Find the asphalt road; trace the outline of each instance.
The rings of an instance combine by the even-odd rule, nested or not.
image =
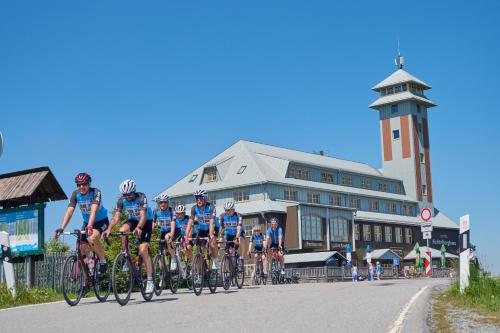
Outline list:
[[[84,299],[77,307],[71,307],[63,302],[0,310],[0,332],[61,332],[69,329],[82,332],[98,331],[105,332],[148,332],[162,330],[171,330],[175,332],[302,332],[306,331],[323,332],[427,332],[428,301],[433,287],[449,283],[448,280],[432,279],[421,280],[386,280],[372,282],[346,283],[315,283],[272,286],[245,287],[241,290],[231,289],[226,292],[221,289],[215,294],[209,294],[208,288],[199,298],[186,290],[180,290],[178,294],[173,295],[166,291],[160,296],[147,303],[142,300],[140,294],[134,294],[128,305],[122,307],[115,302],[111,295],[107,303],[98,303],[95,298]]]

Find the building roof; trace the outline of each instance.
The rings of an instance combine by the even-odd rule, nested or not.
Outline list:
[[[391,260],[395,258],[400,258],[398,254],[392,250],[390,249],[376,249],[371,252],[371,259],[374,260]],[[366,260],[366,254],[363,260]]]
[[[391,104],[404,101],[411,100],[418,102],[427,106],[428,107],[433,107],[437,105],[432,101],[423,96],[416,95],[409,91],[405,91],[407,92],[402,92],[384,96],[380,97],[375,101],[368,106],[371,108],[375,108],[384,105]]]
[[[294,206],[299,204],[297,203],[268,200],[257,200],[253,201],[249,201],[241,202],[236,203],[236,210],[239,214],[244,215],[248,215],[257,213],[267,213],[271,212],[282,213],[286,213],[288,206]],[[224,212],[224,208],[222,203],[222,205],[216,205],[216,212]],[[186,205],[188,212],[194,204]]]
[[[441,258],[441,251],[433,248],[430,248],[431,256],[431,258]],[[415,260],[416,258],[416,252],[414,249],[404,257],[404,260]],[[447,252],[445,254],[446,259],[447,258],[454,259],[458,258],[458,256]],[[422,259],[427,248],[423,246],[421,247],[420,248],[420,253]]]
[[[432,87],[409,73],[402,69],[399,69],[382,81],[373,87],[372,90],[379,90],[379,89],[395,85],[406,82],[412,82],[417,83],[423,86],[428,89]]]
[[[363,211],[359,210],[356,212],[355,221],[361,221],[380,222],[387,223],[413,225],[417,226],[421,225],[422,221],[420,217],[398,215],[392,214],[380,213],[368,211]],[[459,229],[459,226],[437,209],[435,209],[435,213],[431,221],[434,227],[453,229]]]
[[[327,252],[314,252],[306,253],[292,254],[288,254],[284,255],[285,264],[304,263],[309,262],[323,262],[334,256],[338,256],[345,260],[346,258],[336,251],[329,251]]]
[[[63,200],[67,199],[66,195],[49,168],[47,167],[42,167],[31,169],[14,172],[0,175],[0,203],[4,208],[15,207],[25,204],[29,204],[42,203],[50,201]]]
[[[289,164],[293,163],[329,169],[339,170],[387,179],[394,180],[386,177],[377,169],[366,164],[310,153],[242,140],[240,140],[206,163],[194,170],[179,181],[164,191],[170,196],[179,196],[190,195],[201,186],[209,192],[213,190],[221,190],[270,182],[274,183],[332,191],[350,193],[369,196],[374,196],[387,199],[406,200],[413,200],[406,195],[362,189],[286,177]],[[201,183],[204,171],[208,167],[217,167],[219,180],[215,182]],[[242,174],[237,174],[242,166],[247,166]],[[189,181],[197,174],[195,181]]]

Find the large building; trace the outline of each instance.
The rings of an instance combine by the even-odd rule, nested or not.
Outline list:
[[[416,242],[426,244],[422,238],[420,210],[428,206],[434,213],[432,219],[434,230],[429,244],[438,250],[443,243],[449,252],[458,253],[458,226],[434,206],[429,139],[428,110],[437,105],[425,96],[425,92],[431,87],[404,70],[399,56],[398,68],[394,73],[372,88],[379,96],[369,107],[379,112],[383,165],[381,170],[365,164],[312,153],[241,140],[196,169],[164,191],[171,197],[173,203],[184,203],[189,209],[195,202],[192,193],[201,187],[209,192],[209,202],[214,203],[220,213],[226,200],[235,200],[237,212],[243,215],[246,230],[250,230],[253,225],[260,224],[267,228],[267,221],[274,216],[278,217],[285,232],[285,245],[291,253],[319,251],[338,251],[344,254],[348,243],[353,250],[353,261],[361,263],[368,243],[374,249],[391,249],[403,257],[412,250]]]

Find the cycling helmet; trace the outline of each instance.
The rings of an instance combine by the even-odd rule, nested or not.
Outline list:
[[[90,183],[92,179],[90,175],[86,173],[80,173],[75,176],[75,183],[78,185],[84,184],[88,184]]]
[[[234,209],[234,202],[232,201],[227,201],[224,205],[224,210],[229,210]]]
[[[177,206],[176,205],[175,212],[175,213],[179,214],[181,213],[185,213],[185,206],[181,204]]]
[[[158,203],[163,202],[168,202],[169,200],[169,198],[167,194],[163,193],[159,195],[156,199],[156,200]]]
[[[130,179],[126,179],[120,184],[119,189],[122,194],[128,194],[132,193],[136,191],[136,184],[134,180]]]
[[[270,219],[270,223],[273,224],[278,224],[278,218],[274,217]]]
[[[206,198],[207,194],[207,191],[203,189],[199,189],[194,192],[194,196],[197,197],[201,197]]]
[[[256,225],[253,227],[253,231],[261,231],[261,229],[260,225]]]

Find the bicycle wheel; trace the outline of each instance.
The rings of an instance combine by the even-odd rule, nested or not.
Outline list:
[[[274,285],[278,284],[279,280],[279,276],[278,264],[276,260],[272,260],[271,265],[271,280],[273,285]]]
[[[235,263],[236,261],[235,276],[235,281],[238,288],[239,289],[241,289],[243,287],[245,276],[245,272],[244,261],[238,257],[237,257]]]
[[[258,260],[256,264],[256,268],[254,274],[254,284],[256,285],[260,285],[261,283],[263,272],[262,265],[262,261],[260,260]]]
[[[78,259],[76,255],[72,255],[65,260],[61,277],[61,281],[63,294],[64,298],[69,305],[74,306],[78,304],[80,300],[83,295],[85,288],[83,278],[83,270],[81,262]]]
[[[169,286],[172,293],[174,294],[177,292],[181,275],[181,271],[179,258],[177,256],[171,257],[173,256],[169,256],[168,268],[169,282]],[[174,267],[172,267],[172,263],[174,263]]]
[[[166,274],[165,269],[164,258],[162,255],[158,254],[154,257],[153,262],[153,269],[154,273],[153,277],[154,287],[154,292],[156,296],[159,296],[162,292],[164,288],[165,284],[165,278]]]
[[[222,285],[225,290],[228,290],[231,284],[232,276],[232,269],[231,260],[230,256],[226,253],[223,257],[222,260],[221,269],[221,273]]]
[[[155,293],[153,287],[153,292],[149,293],[146,293],[147,281],[147,276],[148,278],[146,266],[141,257],[139,259],[138,267],[137,276],[140,280],[140,285],[140,290],[144,300],[148,302],[150,301]],[[151,268],[153,269],[152,276],[155,276],[154,267]]]
[[[133,286],[133,276],[132,269],[134,269],[130,260],[127,256],[120,252],[116,257],[114,261],[112,273],[112,286],[116,301],[122,306],[127,304],[130,298]]]
[[[218,282],[218,271],[219,270],[211,268],[213,267],[213,260],[214,259],[210,258],[207,269],[208,269],[208,286],[211,293],[215,293],[217,288]]]
[[[198,297],[201,293],[203,288],[204,278],[204,261],[200,252],[194,256],[193,260],[191,273],[192,283],[193,290]]]
[[[111,276],[109,266],[104,273],[100,274],[99,271],[99,261],[97,257],[94,258],[96,265],[94,269],[94,283],[93,287],[95,294],[97,298],[100,302],[105,302],[110,294],[111,288]]]

